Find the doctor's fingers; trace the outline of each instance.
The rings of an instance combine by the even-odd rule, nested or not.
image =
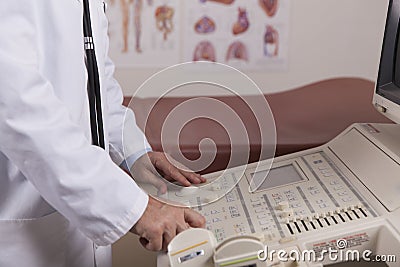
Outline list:
[[[177,181],[183,185],[187,185],[183,182],[181,181],[187,181],[191,184],[198,184],[206,182],[206,179],[199,174],[195,173],[191,171],[186,171],[186,167],[185,169],[181,169],[173,166],[174,169],[171,169],[171,171],[166,173],[163,173],[165,179],[169,181]]]
[[[177,221],[177,223],[175,229],[166,229],[164,230],[163,239],[163,246],[162,250],[167,251],[168,244],[169,244],[176,235],[183,231],[188,229],[189,227],[188,223],[187,225],[183,220],[181,221]]]
[[[163,242],[163,250],[166,251],[167,251],[168,244],[170,243],[175,236],[184,231],[190,228],[190,226],[185,220],[184,213],[179,213],[181,214],[177,214],[176,221],[175,229],[169,228],[171,227],[166,227],[166,229],[164,229]]]
[[[175,236],[181,232],[189,228],[189,227],[185,222],[183,218],[179,218],[179,213],[177,218],[175,222],[175,220],[166,220],[163,224],[159,224],[149,229],[143,233],[140,239],[140,243],[147,249],[153,251],[158,251],[162,250],[166,251],[168,245]]]
[[[154,173],[151,169],[146,171],[145,170],[144,175],[146,180],[155,187],[156,187],[158,191],[157,193],[159,196],[165,194],[167,191],[167,185],[164,181],[163,177],[161,177],[158,173]]]
[[[141,244],[147,249],[151,251],[159,251],[163,249],[164,240],[164,235],[166,231],[169,231],[174,232],[168,229],[174,229],[174,227],[172,226],[168,226],[166,222],[170,221],[163,218],[154,218],[154,221],[151,222],[144,226],[143,232],[139,233],[141,238],[140,239]]]
[[[186,177],[181,174],[178,168],[171,164],[165,156],[166,155],[161,155],[157,153],[157,154],[150,158],[156,169],[163,175],[166,180],[171,181],[177,181],[183,185],[185,186],[189,186],[191,185],[190,181],[187,180]]]
[[[195,211],[187,208],[185,208],[184,211],[184,216],[186,223],[190,225],[192,227],[200,228],[204,228],[206,223],[205,217]]]
[[[131,169],[132,176],[138,181],[148,183],[146,182],[150,182],[158,188],[158,194],[165,194],[167,189],[166,186],[162,181],[164,179],[168,181],[176,181],[180,182],[183,186],[189,186],[193,183],[198,183],[202,182],[204,178],[200,179],[200,175],[196,174],[192,172],[186,172],[174,166],[175,163],[178,166],[182,166],[183,169],[187,169],[186,167],[171,158],[171,163],[164,153],[158,152],[148,152],[148,153],[139,158],[134,164]]]
[[[153,251],[160,251],[163,247],[163,236],[162,232],[157,233],[155,232],[148,232],[141,236],[139,240],[143,247],[144,247],[148,250]]]
[[[156,174],[150,169],[145,169],[138,172],[136,172],[133,176],[135,181],[139,183],[150,184],[157,188],[158,192],[157,191],[158,195],[166,194],[167,190],[167,186],[162,177],[157,173]]]
[[[166,251],[169,244],[175,236],[184,231],[190,228],[190,226],[195,227],[205,227],[205,218],[198,213],[192,210],[187,208],[183,208],[183,214],[180,212],[176,213],[174,217],[176,223],[165,223],[164,226],[162,238],[162,250]],[[145,248],[152,250],[156,250],[160,247],[159,243],[159,238],[154,239],[150,236],[149,242]],[[181,209],[180,207],[175,209]]]
[[[179,168],[170,163],[167,158],[166,159],[164,155],[164,158],[160,158],[158,159],[154,162],[155,166],[162,174],[166,180],[171,181],[176,181],[180,183],[185,186],[190,186],[192,183],[197,184],[202,183],[200,182],[205,182],[206,180],[198,174],[188,171]]]
[[[199,174],[189,171],[181,170],[183,169],[178,169],[179,172],[188,180],[192,183],[197,184],[206,182],[206,179]]]
[[[207,180],[201,176],[201,175],[194,172],[189,168],[183,164],[176,160],[170,156],[167,158],[166,158],[174,167],[178,169],[178,171],[190,181],[194,183],[204,182]]]

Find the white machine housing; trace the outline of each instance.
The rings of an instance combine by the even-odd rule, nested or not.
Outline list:
[[[234,189],[224,197],[210,204],[196,208],[207,218],[207,229],[212,232],[218,243],[227,246],[228,241],[233,238],[235,245],[231,255],[225,250],[222,258],[216,245],[214,250],[214,261],[202,266],[227,266],[231,267],[258,266],[326,266],[335,262],[328,259],[314,262],[298,261],[281,262],[276,259],[269,259],[254,265],[254,256],[249,258],[246,244],[249,236],[255,237],[270,249],[292,251],[312,250],[318,254],[322,249],[338,249],[338,240],[346,240],[347,245],[345,250],[371,250],[374,255],[384,255],[391,256],[391,262],[387,261],[385,266],[399,266],[395,260],[400,261],[400,168],[400,125],[392,124],[354,124],[334,139],[323,146],[276,158],[272,166],[270,174],[279,169],[280,182],[270,184],[268,180],[256,190],[250,187],[251,176],[258,163],[249,164],[243,177],[235,177],[236,168],[224,172],[225,180],[220,180],[220,191],[235,182],[229,180],[240,179]],[[158,260],[159,266],[168,266],[167,255],[159,255]],[[240,239],[233,237],[243,237],[243,258],[238,251]],[[221,173],[214,173],[207,176],[209,180],[219,177]],[[201,191],[193,196],[193,203],[202,197]],[[298,178],[294,178],[293,170],[298,173]],[[180,194],[176,194],[177,201]]]

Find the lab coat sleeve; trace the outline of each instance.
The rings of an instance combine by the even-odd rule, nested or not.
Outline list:
[[[107,117],[110,146],[110,155],[119,166],[124,160],[128,167],[129,167],[141,156],[145,153],[151,151],[151,147],[141,129],[137,126],[134,113],[130,108],[127,108],[122,105],[123,99],[122,91],[118,82],[113,78],[114,72],[114,65],[110,58],[106,56],[105,63],[105,80],[107,92]],[[107,38],[107,45],[108,43],[108,36]]]
[[[98,147],[92,146],[85,136],[83,130],[70,119],[68,110],[56,95],[51,83],[39,72],[38,54],[36,44],[37,31],[34,18],[35,1],[15,1],[6,1],[0,11],[0,67],[0,149],[36,188],[43,198],[98,245],[109,245],[126,233],[141,216],[147,206],[148,196],[112,161],[107,153]]]
[[[104,60],[105,64],[104,69],[104,88],[106,88],[107,120],[107,126],[109,141],[109,145],[110,155],[116,164],[130,168],[138,158],[147,152],[151,151],[151,147],[148,142],[144,134],[137,125],[134,113],[131,109],[123,106],[123,95],[121,87],[114,77],[115,66],[108,55],[109,46],[108,27],[108,22],[106,17],[103,13],[100,19],[103,19],[101,32],[104,39]]]

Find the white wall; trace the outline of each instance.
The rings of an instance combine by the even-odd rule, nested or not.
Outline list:
[[[289,55],[288,71],[252,72],[246,73],[257,83],[264,93],[271,93],[290,89],[324,79],[335,77],[359,77],[374,81],[376,79],[387,8],[388,0],[291,0],[291,11]],[[136,89],[148,78],[159,70],[155,69],[123,69],[117,68],[116,75],[124,90],[125,96],[131,96]],[[143,93],[141,97],[158,96],[157,89]]]

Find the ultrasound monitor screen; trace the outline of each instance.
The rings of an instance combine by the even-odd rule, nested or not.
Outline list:
[[[400,31],[399,23],[400,15],[400,0],[391,0],[389,5],[382,50],[377,84],[376,93],[385,98],[399,105],[400,105],[400,37],[399,39]]]
[[[394,82],[397,87],[400,87],[400,47],[399,36],[399,32],[397,34],[397,47],[395,61]],[[399,31],[399,29],[397,30]]]
[[[300,175],[298,171],[293,164],[289,164],[279,167],[273,168],[269,171],[259,171],[251,174],[252,182],[250,183],[253,190],[257,189],[259,191],[268,189],[289,184],[301,181],[305,179]]]

